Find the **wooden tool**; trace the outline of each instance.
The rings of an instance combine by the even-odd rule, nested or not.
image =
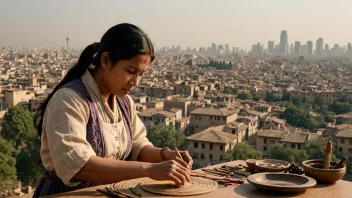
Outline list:
[[[332,169],[337,169],[342,168],[347,159],[347,157],[345,157],[341,159]]]
[[[331,158],[332,148],[332,143],[333,142],[329,141],[326,146],[326,153],[324,163],[323,169],[329,169],[330,167]]]
[[[228,174],[215,171],[215,170],[206,169],[202,169],[202,171],[209,173],[211,173],[222,176],[228,176]]]
[[[183,157],[182,156],[179,152],[177,148],[175,146],[175,150],[179,158],[184,161]]]

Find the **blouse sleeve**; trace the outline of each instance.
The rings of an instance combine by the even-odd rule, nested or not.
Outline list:
[[[136,111],[136,107],[135,104],[130,96],[128,96],[130,100],[131,106],[132,126],[133,135],[132,144],[133,142],[132,146],[131,157],[130,155],[131,160],[137,161],[138,156],[140,152],[143,148],[144,146],[149,145],[153,146],[153,144],[146,138],[147,132],[145,126],[138,116]]]
[[[64,88],[56,92],[48,104],[44,117],[43,123],[43,128],[46,132],[47,139],[51,156],[56,174],[67,186],[74,186],[79,184],[81,182],[69,182],[75,175],[84,166],[91,156],[95,156],[96,154],[86,138],[86,125],[88,122],[90,112],[88,105],[77,93],[70,89]]]

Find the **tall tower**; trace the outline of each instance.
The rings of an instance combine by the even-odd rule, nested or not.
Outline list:
[[[69,42],[69,38],[68,35],[66,39],[67,45],[67,52],[69,50],[69,46],[68,48]]]
[[[313,56],[313,41],[307,41],[307,45],[306,43],[307,47],[307,54],[311,56],[312,54]]]
[[[323,47],[324,45],[323,38],[318,38],[320,39],[316,40],[316,54],[321,55],[323,52]]]
[[[288,35],[286,30],[282,30],[281,32],[280,39],[279,50],[281,54],[283,54],[287,53],[286,48],[286,47],[288,43]]]

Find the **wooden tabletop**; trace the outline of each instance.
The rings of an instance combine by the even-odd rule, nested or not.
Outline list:
[[[314,197],[323,198],[352,198],[352,182],[341,180],[333,185],[327,185],[319,184],[314,187],[307,190],[303,192],[292,194],[275,193],[271,193],[260,191],[246,181],[245,180],[245,184],[234,186],[223,187],[221,184],[218,189],[212,192],[206,194],[195,196],[188,196],[186,197],[199,198],[210,198],[214,197],[219,198],[224,198],[229,197],[233,198],[254,197],[261,197],[265,198],[274,197],[289,197],[310,198]],[[73,197],[77,198],[98,197],[110,197],[95,191],[98,189],[102,189],[109,185],[99,186],[87,188],[75,191],[48,196],[46,197],[55,197],[66,198]],[[240,161],[234,161],[212,166],[207,168],[219,167],[225,164],[230,165],[236,165],[241,164],[245,165],[244,161],[238,160]],[[153,194],[147,192],[143,192],[142,197],[154,198],[167,197]],[[197,172],[201,172],[201,170],[194,170]]]

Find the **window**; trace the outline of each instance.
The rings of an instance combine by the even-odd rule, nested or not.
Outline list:
[[[298,145],[298,150],[302,149],[301,148],[301,145],[299,143]]]
[[[198,142],[194,142],[194,148],[198,148]]]
[[[263,150],[266,151],[267,149],[266,145],[265,147],[264,145]]]
[[[349,145],[352,145],[352,139],[349,139]]]
[[[291,144],[291,148],[295,148],[295,144]]]
[[[211,142],[210,144],[210,150],[214,149],[213,148],[213,144]]]
[[[209,159],[212,160],[213,160],[213,155],[211,154],[209,154]]]
[[[224,160],[223,159],[223,156],[221,154],[220,156],[220,161]]]
[[[204,159],[204,155],[205,154],[201,153],[201,159]]]
[[[205,144],[203,142],[202,144],[202,149],[206,148],[205,147]]]
[[[267,142],[267,139],[265,137],[264,139],[264,144],[268,143]]]
[[[352,153],[352,148],[349,148],[348,151],[348,153]]]
[[[218,122],[220,119],[220,117],[218,117]]]
[[[199,116],[199,121],[201,121],[201,116]]]
[[[236,134],[236,129],[232,129],[232,134]]]
[[[223,145],[220,145],[220,150],[223,150]]]
[[[341,138],[341,144],[344,144],[344,138]]]
[[[223,117],[223,120],[226,121],[226,117]]]
[[[339,147],[339,152],[343,152],[343,151],[342,147]]]
[[[286,144],[284,144],[285,149],[286,148]]]

